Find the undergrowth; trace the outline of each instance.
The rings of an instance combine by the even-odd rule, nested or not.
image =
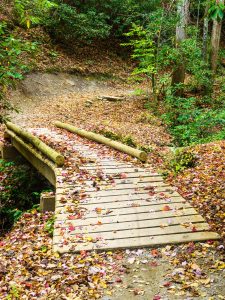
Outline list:
[[[175,175],[175,176],[184,171],[185,169],[195,167],[197,163],[197,158],[194,153],[193,153],[187,148],[180,148],[182,149],[177,149],[174,151],[172,153],[168,158],[167,156],[167,160],[165,164],[166,170],[164,173],[164,174],[166,177],[169,173]]]
[[[40,200],[40,194],[43,190],[47,190],[51,188],[44,178],[34,169],[29,165],[22,162],[8,162],[1,159],[0,162],[0,177],[1,181],[0,186],[0,230],[4,231],[10,228],[20,217],[24,211],[32,208],[37,206]]]

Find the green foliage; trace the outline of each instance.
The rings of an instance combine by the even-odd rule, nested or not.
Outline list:
[[[173,154],[172,158],[169,161],[167,165],[168,169],[175,175],[176,175],[181,172],[188,168],[194,167],[196,163],[197,159],[195,155],[193,153],[186,149],[177,149]]]
[[[217,3],[216,0],[212,0],[211,3],[210,7],[208,11],[209,18],[213,20],[217,20],[220,21],[222,20],[224,16],[225,6],[223,3]]]
[[[215,140],[225,139],[225,108],[224,104],[220,109],[218,109],[199,107],[199,99],[192,97],[188,98],[182,97],[178,97],[171,95],[166,97],[166,113],[162,117],[166,124],[167,124],[170,131],[173,135],[175,144],[179,146],[185,146],[193,144],[208,142]]]
[[[143,27],[135,24],[133,24],[131,29],[126,35],[126,36],[131,38],[129,42],[127,43],[122,44],[122,45],[127,46],[131,46],[133,49],[133,54],[130,56],[139,62],[138,67],[135,68],[132,74],[134,75],[145,74],[150,77],[156,72],[156,67],[155,63],[156,59],[155,56],[156,46],[151,36],[148,31],[143,29]]]
[[[14,0],[19,3],[17,10],[17,15],[20,16],[20,23],[24,26],[28,27],[32,24],[44,24],[47,29],[55,39],[72,44],[75,42],[90,42],[96,39],[104,39],[108,37],[121,38],[126,31],[130,28],[132,23],[142,24],[146,22],[148,15],[156,5],[160,4],[159,0],[150,1],[144,0],[122,0],[100,1],[93,0],[87,1],[72,1],[54,0],[50,1],[42,0],[37,0],[33,1],[29,0]],[[40,10],[40,2],[42,5]]]
[[[168,76],[164,76],[160,78],[159,74],[161,70],[165,69],[172,65],[177,60],[178,52],[173,46],[173,36],[171,36],[171,32],[175,32],[176,17],[173,11],[165,11],[159,4],[148,16],[146,26],[133,24],[129,32],[125,34],[129,39],[130,41],[121,45],[132,47],[133,52],[131,57],[137,61],[137,65],[132,74],[135,78],[139,80],[147,78],[151,83],[152,92],[154,101],[158,99],[165,88],[168,84]]]
[[[1,60],[0,69],[0,122],[2,122],[5,116],[3,112],[6,109],[12,109],[12,106],[5,100],[4,96],[8,89],[14,86],[17,80],[21,80],[24,72],[28,71],[28,67],[22,62],[20,57],[24,52],[31,53],[35,52],[37,47],[36,43],[25,42],[21,40],[16,38],[11,34],[5,22],[1,22],[0,25],[0,45],[1,43],[0,52],[0,62]]]
[[[54,14],[50,15],[46,21],[46,26],[54,38],[55,38],[61,41],[73,42],[80,41],[90,41],[96,38],[104,38],[109,35],[110,26],[106,22],[107,17],[105,15],[94,10],[89,10],[85,13],[80,13],[76,8],[71,6],[67,4],[62,3],[55,9]]]
[[[69,1],[70,5],[76,8],[80,12],[86,14],[90,11],[95,11],[97,15],[100,14],[104,15],[107,23],[110,28],[109,35],[113,37],[121,38],[124,32],[127,32],[131,26],[132,23],[140,24],[144,24],[148,18],[149,13],[158,5],[160,5],[161,0],[150,0],[152,1],[144,0],[112,0],[108,1],[96,0],[83,1],[80,0],[76,1]],[[68,3],[68,1],[64,1],[62,2]]]
[[[15,15],[20,25],[24,26],[24,27],[29,29],[32,25],[33,26],[45,23],[45,18],[49,15],[52,9],[57,7],[57,5],[55,2],[47,0],[14,0],[14,7]]]
[[[6,298],[4,299],[9,300],[20,299],[20,294],[21,296],[20,290],[16,285],[12,284],[11,284],[9,292]]]
[[[24,164],[11,162],[7,162],[3,160],[0,160],[0,177],[1,181],[0,186],[0,214],[1,226],[6,228],[10,226],[19,219],[23,211],[33,207],[33,205],[38,203],[39,199],[40,193],[44,188],[49,187],[46,183],[44,179],[32,168],[28,165]]]
[[[54,227],[55,217],[54,215],[48,219],[45,225],[44,230],[48,232],[50,236],[53,236]]]

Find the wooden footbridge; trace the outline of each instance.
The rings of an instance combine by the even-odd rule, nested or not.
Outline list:
[[[150,166],[146,164],[138,165],[120,160],[107,153],[109,146],[145,161],[147,157],[143,152],[120,144],[93,133],[80,130],[73,126],[58,122],[54,124],[61,129],[36,128],[27,131],[9,122],[6,125],[6,138],[10,139],[11,144],[41,173],[55,186],[55,219],[53,241],[53,250],[60,252],[87,250],[100,250],[124,248],[132,248],[149,247],[156,245],[218,239],[218,234],[210,231],[209,226],[205,221],[189,203],[177,193],[176,189],[165,183],[160,175],[154,172]]]

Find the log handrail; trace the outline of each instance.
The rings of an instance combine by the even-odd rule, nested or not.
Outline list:
[[[58,166],[62,166],[63,165],[65,160],[63,155],[62,155],[47,145],[38,138],[30,133],[26,131],[17,125],[12,123],[13,122],[6,122],[6,127],[12,132],[13,132],[20,137],[22,137],[25,141],[30,143],[31,144],[38,150],[43,154],[45,155]]]
[[[96,141],[96,142],[104,144],[122,152],[123,152],[139,159],[144,162],[147,160],[147,153],[145,152],[131,147],[105,137],[99,134],[98,134],[78,128],[72,125],[58,121],[57,121],[53,124],[57,127],[65,129],[73,133],[75,133],[90,140]]]

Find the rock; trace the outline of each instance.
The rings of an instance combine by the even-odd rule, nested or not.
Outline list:
[[[92,106],[93,105],[93,101],[89,100],[86,100],[85,102],[85,106],[88,107]]]
[[[125,100],[127,98],[124,96],[100,96],[96,99],[100,100],[111,101],[113,102]]]
[[[66,83],[72,86],[76,85],[75,84],[74,81],[70,80],[69,81],[67,78]]]

